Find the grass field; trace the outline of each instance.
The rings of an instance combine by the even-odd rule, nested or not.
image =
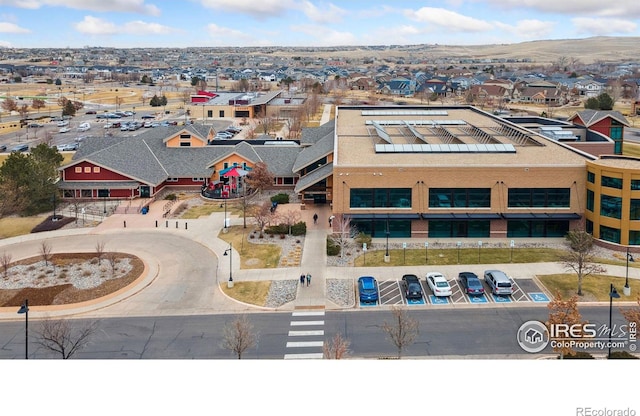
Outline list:
[[[280,246],[273,244],[253,244],[246,240],[247,235],[252,231],[252,228],[244,228],[241,226],[232,226],[227,228],[227,233],[221,232],[217,237],[233,245],[234,249],[240,253],[241,261],[240,269],[250,269],[273,268],[277,268],[282,254],[282,250]]]
[[[8,217],[0,219],[0,239],[5,238],[13,237],[21,235],[29,234],[34,227],[45,220],[46,216],[34,216],[32,217]]]
[[[623,289],[625,282],[625,278],[607,275],[593,275],[583,278],[582,288],[583,296],[579,297],[579,301],[598,301],[600,302],[609,301],[610,284],[614,285],[620,295],[620,299],[614,299],[614,302],[623,302],[636,301],[640,292],[640,281],[633,279],[629,279],[629,285],[631,289],[631,295],[627,297],[623,293]],[[574,274],[554,274],[538,276],[538,278],[552,295],[559,293],[566,300],[577,293],[577,276]]]

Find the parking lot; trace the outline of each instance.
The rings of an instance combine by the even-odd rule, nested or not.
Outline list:
[[[511,279],[513,290],[512,295],[506,296],[494,295],[481,275],[480,277],[485,293],[480,295],[467,295],[456,276],[446,278],[452,290],[451,296],[441,297],[435,296],[426,282],[424,276],[420,276],[420,283],[423,295],[421,300],[407,299],[404,293],[402,279],[378,279],[379,298],[377,303],[359,304],[357,306],[366,307],[403,305],[412,306],[431,306],[436,307],[444,305],[493,304],[526,303],[548,303],[551,298],[531,279]]]

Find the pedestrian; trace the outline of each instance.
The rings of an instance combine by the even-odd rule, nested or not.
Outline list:
[[[317,213],[314,213],[313,218],[314,224],[317,224],[318,217]]]
[[[329,226],[332,227],[332,222],[335,217],[336,216],[331,215],[328,220],[329,222]]]
[[[311,275],[308,273],[307,272],[306,278],[307,286],[311,285],[310,284],[311,279]]]
[[[305,275],[303,274],[301,274],[300,279],[301,286],[304,286],[305,280]]]

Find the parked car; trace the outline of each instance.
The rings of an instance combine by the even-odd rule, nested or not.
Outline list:
[[[44,127],[44,124],[38,123],[31,123],[27,126],[30,128],[37,128]]]
[[[141,118],[144,119],[155,119],[155,116],[153,115],[142,115]]]
[[[68,127],[63,127],[61,128],[60,128],[58,132],[61,133],[66,133],[72,130]]]
[[[5,145],[0,145],[0,152],[6,152],[7,150],[7,146]]]
[[[88,115],[95,115],[96,113],[96,111],[92,110],[88,110],[90,111],[86,111],[85,114]]]
[[[493,294],[498,295],[503,295],[507,296],[513,294],[513,286],[511,280],[504,272],[497,270],[486,270],[484,273],[484,279],[487,284],[491,290]]]
[[[90,124],[85,122],[86,123],[81,123],[77,128],[77,130],[83,132],[87,131],[91,128]]]
[[[465,293],[469,295],[484,295],[484,288],[481,281],[475,273],[469,272],[460,272],[458,276],[459,281]]]
[[[434,295],[440,297],[451,296],[452,290],[446,278],[442,273],[438,272],[430,272],[426,274],[426,280],[429,287],[433,291]]]
[[[374,303],[378,301],[378,286],[377,282],[375,278],[371,276],[361,276],[358,280],[358,289],[360,302],[365,303]]]
[[[69,125],[69,121],[65,120],[62,120],[57,122],[57,127],[64,127]]]
[[[79,146],[78,143],[72,143],[70,144],[62,144],[57,146],[57,150],[60,151],[75,151],[77,150]]]
[[[412,274],[406,274],[402,276],[402,281],[405,294],[407,299],[417,300],[421,300],[423,296],[422,287],[417,276]]]
[[[11,150],[11,152],[26,152],[29,150],[29,146],[26,144],[15,145]]]

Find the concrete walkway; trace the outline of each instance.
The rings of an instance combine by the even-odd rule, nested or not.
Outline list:
[[[330,121],[331,112],[332,106],[332,104],[324,104],[323,113],[321,117],[320,124],[320,125],[324,125],[326,123]]]

